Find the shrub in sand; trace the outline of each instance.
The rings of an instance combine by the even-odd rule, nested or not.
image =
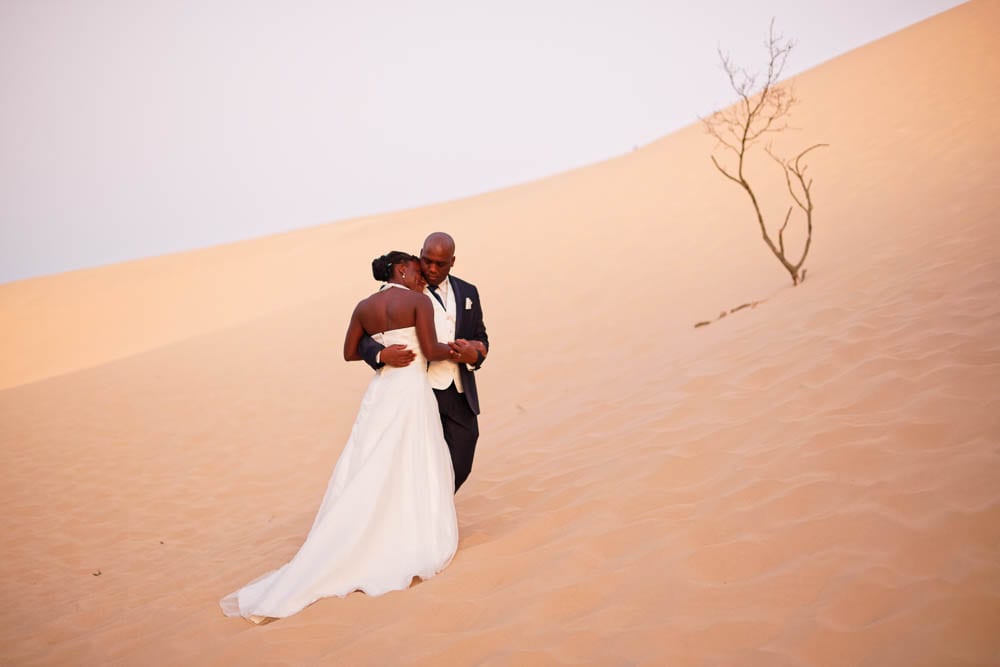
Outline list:
[[[794,286],[805,279],[806,271],[803,267],[812,242],[813,220],[812,179],[806,176],[807,167],[803,160],[809,152],[827,144],[814,144],[789,159],[779,156],[768,143],[763,150],[781,167],[791,201],[776,237],[768,230],[757,194],[747,179],[745,171],[747,157],[752,148],[767,135],[789,129],[788,120],[790,110],[797,102],[790,84],[778,82],[794,43],[775,34],[772,20],[767,41],[768,59],[765,76],[736,66],[728,55],[719,50],[720,59],[731,86],[738,96],[738,102],[730,108],[717,111],[702,121],[708,133],[718,140],[710,159],[721,174],[742,188],[750,199],[765,244],[791,276]],[[790,249],[786,248],[784,235],[796,206],[804,216],[806,227],[804,246],[798,259],[794,260]],[[720,151],[724,158],[716,157]]]

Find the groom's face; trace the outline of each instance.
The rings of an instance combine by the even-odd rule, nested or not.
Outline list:
[[[436,286],[440,284],[448,275],[454,263],[454,258],[449,249],[437,246],[425,246],[421,251],[420,258],[422,271],[428,284]]]

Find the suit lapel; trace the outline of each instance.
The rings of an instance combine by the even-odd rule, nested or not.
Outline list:
[[[456,332],[455,337],[457,338],[461,337],[459,333],[464,317],[464,297],[458,281],[453,277],[450,278],[451,284],[455,301],[455,328]]]

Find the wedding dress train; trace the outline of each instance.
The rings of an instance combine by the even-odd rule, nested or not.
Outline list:
[[[417,353],[417,359],[404,368],[383,367],[372,380],[365,393],[353,429],[334,470],[325,495],[306,540],[291,561],[219,601],[226,616],[243,616],[253,621],[290,616],[322,597],[344,596],[358,589],[371,596],[409,587],[413,577],[428,579],[448,565],[457,549],[458,531],[454,502],[454,475],[438,412],[438,406],[426,374],[426,359],[421,355],[414,326],[374,335],[382,345],[403,344]]]

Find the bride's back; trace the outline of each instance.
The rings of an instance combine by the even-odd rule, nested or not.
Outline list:
[[[369,335],[392,330],[416,326],[417,308],[419,301],[428,298],[420,293],[405,289],[385,289],[365,299],[358,304],[358,315],[363,328]]]

